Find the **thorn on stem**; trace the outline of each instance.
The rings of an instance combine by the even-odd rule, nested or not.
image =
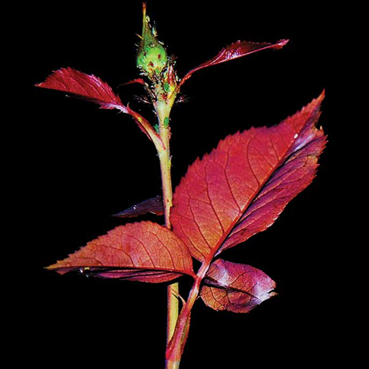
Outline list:
[[[172,292],[172,295],[176,297],[177,299],[181,300],[182,304],[184,305],[186,302],[182,296],[181,295],[174,292]]]

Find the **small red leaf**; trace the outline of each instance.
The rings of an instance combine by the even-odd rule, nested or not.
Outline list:
[[[43,82],[36,85],[38,87],[62,91],[78,96],[98,104],[105,109],[111,109],[116,108],[125,112],[126,112],[126,108],[122,103],[119,96],[115,95],[110,86],[93,75],[89,75],[70,68],[63,68],[54,72]]]
[[[154,283],[170,281],[184,274],[194,276],[191,256],[187,248],[175,234],[166,228],[155,223],[149,222],[141,222],[118,227],[92,241],[67,258],[48,267],[47,269],[54,270],[61,274],[76,270],[84,271],[89,275],[102,278],[110,278],[131,280]]]
[[[120,85],[118,86],[124,86],[134,84],[140,84],[144,86],[146,86],[146,82],[141,78],[136,78],[138,79],[131,80],[127,82],[123,83]]]
[[[163,200],[162,197],[159,195],[155,197],[141,202],[123,211],[113,215],[113,216],[123,218],[131,218],[136,217],[150,213],[154,214],[159,216],[164,214]]]
[[[180,82],[179,87],[187,80],[191,77],[193,73],[201,69],[228,61],[248,55],[255,52],[267,49],[279,49],[287,44],[288,40],[281,40],[276,43],[258,43],[243,41],[238,41],[230,45],[223,48],[216,56],[209,60],[201,64],[187,73]]]
[[[205,304],[215,310],[225,310],[237,313],[247,313],[262,302],[277,294],[271,291],[277,286],[273,280],[260,270],[244,264],[233,263],[219,259],[211,264],[203,285],[200,295]]]
[[[217,148],[201,160],[197,160],[190,168],[175,191],[171,216],[173,230],[186,244],[195,258],[209,263],[215,255],[246,240],[253,235],[266,229],[272,225],[289,201],[310,184],[316,173],[318,158],[326,143],[326,138],[322,130],[318,130],[315,125],[320,115],[320,106],[325,94],[322,94],[318,99],[314,100],[304,109],[275,126],[268,128],[255,128],[229,136],[219,144]]]
[[[73,95],[98,104],[104,109],[117,109],[124,113],[131,115],[135,120],[142,132],[146,134],[149,139],[153,141],[156,147],[164,148],[164,145],[160,137],[148,121],[138,113],[134,111],[128,106],[123,105],[119,97],[114,93],[109,85],[93,75],[86,74],[71,68],[62,68],[52,73],[44,82],[35,85],[38,87],[55,90],[63,91]],[[138,79],[133,81],[140,83],[144,80]]]

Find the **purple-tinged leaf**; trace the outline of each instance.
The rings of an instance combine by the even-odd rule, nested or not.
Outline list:
[[[155,197],[141,202],[123,211],[113,215],[114,217],[127,218],[131,218],[136,217],[150,213],[154,214],[159,216],[164,214],[163,200],[161,195]]]
[[[276,285],[273,280],[260,270],[245,264],[233,263],[218,258],[210,267],[204,281],[205,285],[202,287],[200,295],[205,304],[211,308],[218,311],[229,311],[237,313],[247,313],[255,307],[271,297],[277,294],[272,292]]]
[[[288,40],[281,40],[276,43],[258,43],[243,41],[238,41],[230,45],[223,48],[216,56],[209,60],[203,63],[189,71],[182,79],[178,87],[179,90],[183,83],[191,77],[193,73],[204,68],[215,65],[225,62],[248,55],[262,50],[269,49],[280,49],[287,44]]]

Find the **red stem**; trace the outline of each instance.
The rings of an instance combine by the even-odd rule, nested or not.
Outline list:
[[[179,368],[179,364],[181,360],[182,353],[187,340],[190,325],[191,313],[193,306],[197,299],[199,294],[200,290],[201,283],[205,276],[210,266],[210,262],[204,262],[200,268],[196,277],[195,281],[189,294],[187,302],[184,305],[179,316],[175,330],[172,338],[167,347],[166,354],[166,369],[173,368],[171,369]]]

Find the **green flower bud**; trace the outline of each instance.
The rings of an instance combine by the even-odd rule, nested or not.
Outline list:
[[[159,75],[166,66],[168,61],[167,53],[163,45],[156,38],[157,34],[155,29],[151,27],[149,18],[146,14],[146,5],[144,2],[143,9],[143,26],[141,39],[138,50],[136,62],[139,69],[152,80],[155,79],[154,77]]]

